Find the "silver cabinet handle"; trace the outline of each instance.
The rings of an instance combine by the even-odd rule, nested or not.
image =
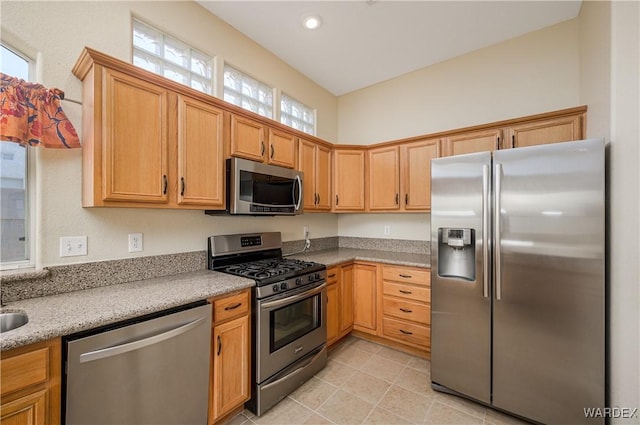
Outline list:
[[[489,248],[489,209],[489,165],[484,164],[483,167],[483,184],[482,189],[483,193],[482,208],[482,218],[483,228],[482,239],[483,277],[483,296],[488,299],[489,295]]]
[[[501,270],[501,230],[500,226],[501,206],[501,186],[502,164],[496,163],[495,168],[495,194],[494,229],[494,270],[495,282],[496,300],[501,300],[502,293]]]
[[[200,325],[206,318],[200,318],[165,332],[143,339],[115,346],[92,351],[84,353],[79,356],[80,363],[83,363],[106,358],[111,357],[147,347],[177,336],[185,333]]]
[[[314,289],[310,291],[306,291],[283,299],[269,302],[262,304],[261,309],[271,309],[275,308],[295,302],[317,294],[321,292],[325,289],[327,283],[323,283],[323,284]]]

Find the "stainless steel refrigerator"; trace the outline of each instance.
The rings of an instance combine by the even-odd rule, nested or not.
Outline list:
[[[585,408],[604,408],[605,400],[605,172],[604,141],[586,140],[439,158],[432,161],[431,257],[432,289],[432,317],[431,378],[433,388],[464,396],[535,422],[551,424],[604,424],[603,418],[586,418]]]

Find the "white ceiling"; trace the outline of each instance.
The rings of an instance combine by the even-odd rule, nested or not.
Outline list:
[[[582,1],[400,1],[396,0],[322,1],[223,1],[195,0],[200,4],[333,94],[339,96],[484,47],[576,17]],[[301,19],[308,14],[320,15],[324,23],[319,29],[310,31],[302,28]]]

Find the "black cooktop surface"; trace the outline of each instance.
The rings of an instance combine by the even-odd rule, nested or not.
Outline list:
[[[326,269],[325,265],[317,263],[287,258],[273,258],[231,265],[218,269],[218,271],[245,277],[255,279],[258,285],[270,283],[274,281],[287,279]]]

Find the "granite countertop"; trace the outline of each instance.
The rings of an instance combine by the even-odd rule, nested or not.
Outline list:
[[[347,248],[335,248],[332,249],[302,253],[292,255],[292,258],[308,261],[312,261],[327,265],[329,267],[342,263],[355,260],[375,262],[396,265],[430,268],[430,256],[427,254],[423,254],[400,252],[382,251],[365,249]]]
[[[253,280],[207,270],[201,270],[156,278],[114,285],[7,303],[1,311],[25,311],[28,315],[29,321],[26,325],[8,332],[3,332],[0,338],[0,352],[33,343],[98,327],[202,300],[211,297],[254,286]]]

